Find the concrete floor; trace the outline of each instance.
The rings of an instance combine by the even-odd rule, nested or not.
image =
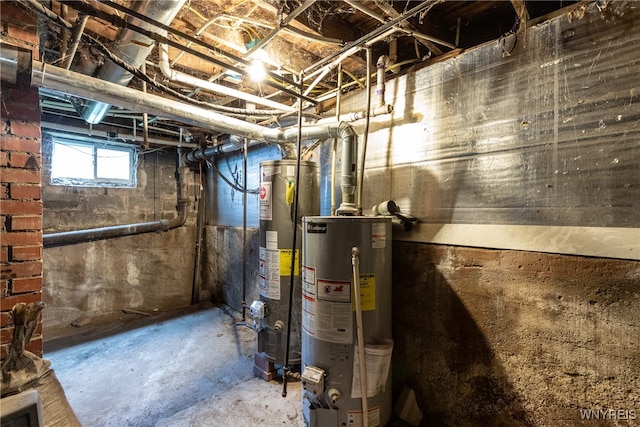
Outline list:
[[[253,354],[256,348],[256,333],[245,326],[237,326],[233,316],[222,307],[202,306],[191,310],[136,318],[104,326],[87,325],[73,330],[74,335],[69,336],[69,331],[56,331],[57,336],[46,341],[44,358],[50,361],[71,405],[84,427],[201,426],[302,426],[300,382],[288,382],[287,397],[282,398],[282,383],[274,381],[269,382],[253,377]]]

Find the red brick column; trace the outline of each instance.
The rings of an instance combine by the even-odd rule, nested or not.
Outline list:
[[[0,284],[0,357],[5,358],[13,331],[13,324],[8,313],[15,303],[41,301],[42,275],[42,223],[41,176],[41,143],[39,97],[37,89],[20,88],[3,81],[0,86]],[[34,58],[38,58],[38,43],[37,24],[35,16],[11,2],[0,3],[3,33],[1,37],[3,42],[32,50]],[[42,326],[40,322],[26,350],[42,356]]]

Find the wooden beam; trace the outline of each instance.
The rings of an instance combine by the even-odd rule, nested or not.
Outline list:
[[[397,18],[401,14],[393,8],[393,6],[385,1],[375,0],[375,4],[383,11],[383,13],[393,19]],[[441,55],[443,53],[441,49],[434,43],[430,41],[423,38],[414,36],[418,41],[430,50],[433,54],[435,56]],[[402,27],[412,31],[418,31],[414,26],[407,21],[401,24]]]
[[[530,18],[529,14],[526,7],[525,0],[511,0],[511,3],[520,21],[520,25],[518,31],[519,32],[523,31],[526,27],[526,25]]]

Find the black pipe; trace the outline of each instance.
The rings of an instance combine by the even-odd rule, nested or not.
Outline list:
[[[292,252],[290,270],[289,299],[286,341],[285,353],[282,397],[287,397],[287,378],[289,374],[289,358],[290,344],[293,302],[295,277],[296,254],[297,241],[299,193],[300,172],[302,152],[302,118],[303,118],[301,101],[299,102],[298,119],[297,158],[296,168],[294,202],[293,236]],[[304,86],[303,73],[300,73],[299,81],[300,85],[300,92],[304,92]]]
[[[206,205],[206,198],[203,203],[203,192],[200,190],[200,197],[198,201],[197,224],[197,230],[195,246],[194,272],[193,277],[192,287],[191,304],[193,305],[199,303],[200,294],[199,289],[200,282],[201,260],[202,249],[203,231],[204,220]],[[199,175],[202,176],[202,171]]]
[[[48,247],[59,246],[83,242],[100,240],[112,238],[151,232],[164,231],[180,226],[182,221],[179,216],[170,221],[165,219],[157,221],[114,226],[110,226],[91,229],[62,232],[43,235],[43,246]]]
[[[247,233],[247,190],[248,180],[247,176],[248,162],[248,138],[245,137],[243,143],[243,185],[244,189],[243,194],[243,259],[242,282],[242,322],[246,322],[246,310],[247,306],[246,295],[246,283],[248,254]]]

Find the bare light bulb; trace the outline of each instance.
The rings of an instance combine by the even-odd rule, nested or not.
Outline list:
[[[261,60],[255,59],[251,63],[251,64],[248,68],[248,72],[251,79],[257,82],[264,80],[266,76],[266,70],[264,64]]]

